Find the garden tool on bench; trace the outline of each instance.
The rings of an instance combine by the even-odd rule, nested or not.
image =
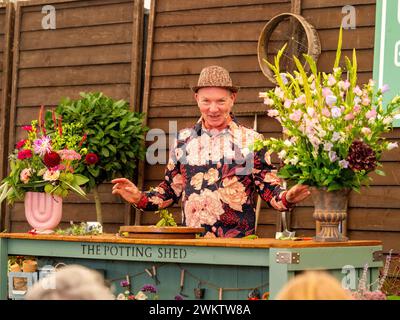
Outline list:
[[[280,232],[276,232],[276,234],[275,238],[278,239],[291,239],[295,237],[295,231],[289,231],[287,227],[288,225],[289,218],[291,213],[286,211],[280,212],[281,214],[281,231],[282,229],[284,230]]]
[[[280,212],[281,216],[281,227],[280,232],[276,232],[275,238],[278,239],[294,238],[295,236],[295,231],[289,231],[288,228],[288,224],[289,226],[291,212],[289,211],[282,211],[284,212]],[[287,188],[287,185],[285,180],[282,185],[282,188],[285,189]]]
[[[288,231],[288,227],[290,219],[290,212],[281,212],[281,232],[276,232],[275,238],[277,239],[286,238],[294,238],[295,236],[295,232]],[[256,233],[258,225],[260,212],[261,210],[261,198],[258,194],[256,207],[255,222],[255,233]],[[256,112],[254,115],[254,121],[253,128],[256,132],[258,128],[258,115]],[[283,189],[286,189],[287,185],[286,186],[286,181],[283,181]]]

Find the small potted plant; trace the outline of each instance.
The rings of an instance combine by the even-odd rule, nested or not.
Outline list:
[[[27,134],[27,138],[18,142],[10,157],[10,174],[2,182],[0,189],[0,202],[6,200],[11,205],[17,200],[25,199],[25,213],[28,223],[33,227],[35,232],[49,233],[60,223],[62,216],[62,198],[66,198],[71,191],[83,197],[87,196],[80,187],[89,181],[86,177],[74,172],[83,154],[81,147],[82,136],[75,133],[81,128],[81,124],[62,124],[61,119],[55,119],[51,125],[54,129],[51,134],[44,124],[43,116],[44,107],[40,110],[39,120],[32,121],[31,125],[22,128]]]
[[[81,100],[63,99],[56,109],[56,115],[62,118],[64,123],[72,124],[77,122],[82,123],[81,134],[86,136],[83,146],[88,150],[85,159],[77,167],[76,172],[87,177],[89,180],[86,186],[86,192],[93,191],[96,209],[97,221],[103,223],[101,204],[98,187],[103,182],[110,181],[118,176],[134,177],[138,159],[143,160],[145,155],[145,148],[144,141],[147,128],[143,123],[144,114],[130,111],[129,103],[123,100],[117,101],[100,93],[81,93]],[[46,116],[47,121],[51,123],[51,115],[49,112]]]

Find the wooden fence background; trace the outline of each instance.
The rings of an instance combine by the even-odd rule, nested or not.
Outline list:
[[[7,169],[8,149],[7,144],[9,137],[9,126],[8,128],[9,118],[10,90],[11,82],[11,52],[13,29],[12,30],[13,25],[14,13],[13,8],[11,4],[0,4],[0,142],[1,140],[0,147],[0,177],[3,177]],[[5,215],[1,215],[0,225],[5,226]],[[5,211],[6,205],[4,202],[1,206],[3,212]]]
[[[295,2],[300,3],[301,13],[318,31],[321,40],[322,50],[318,65],[321,70],[328,71],[332,69],[337,44],[339,29],[343,18],[342,7],[349,3],[343,0],[308,0],[296,1],[274,0],[188,0],[184,1],[164,0],[155,0],[150,15],[150,28],[149,33],[144,107],[148,114],[148,124],[150,128],[159,128],[168,131],[170,121],[177,121],[178,129],[191,126],[200,116],[189,87],[195,83],[202,68],[209,65],[218,64],[230,70],[234,82],[242,87],[235,110],[240,121],[244,124],[253,127],[254,116],[241,116],[243,111],[263,108],[262,102],[258,97],[258,93],[272,86],[260,71],[257,58],[257,41],[263,26],[275,15],[295,9]],[[364,188],[361,194],[351,193],[348,225],[348,234],[351,239],[379,239],[384,241],[385,249],[400,249],[400,163],[400,151],[396,150],[385,154],[383,161],[387,177],[379,177],[373,174],[374,181],[369,189]],[[359,80],[363,83],[372,78],[374,45],[375,19],[375,0],[356,0],[351,3],[356,9],[357,29],[344,31],[344,55],[350,55],[353,47],[357,48],[360,74]],[[312,217],[313,208],[311,200],[307,200],[293,212],[291,226],[299,236],[310,236],[315,234],[315,223]],[[274,237],[277,221],[277,213],[263,203],[258,234],[265,237]],[[143,176],[143,188],[157,185],[163,177],[164,165],[150,166],[146,164]],[[281,128],[279,124],[266,116],[258,116],[258,130],[267,137],[281,136]],[[153,224],[159,217],[147,212],[141,219],[142,224]],[[400,128],[388,136],[395,141],[400,138]],[[180,220],[181,210],[180,206],[176,206],[173,211],[177,220]]]
[[[53,107],[57,105],[62,97],[78,98],[80,92],[100,91],[116,99],[125,99],[138,110],[139,109],[143,12],[143,0],[62,0],[18,2],[16,9],[13,66],[13,79],[10,122],[10,149],[22,138],[24,133],[20,127],[29,123],[38,116],[39,106]],[[105,231],[117,231],[119,225],[126,223],[129,208],[117,197],[111,195],[111,184],[105,184],[100,187],[100,195],[102,199]],[[66,199],[63,208],[63,228],[70,221],[95,221],[96,217],[93,196],[89,195],[89,202],[74,195]],[[12,209],[7,211],[7,229],[13,232],[27,231],[29,227],[26,222],[23,202],[18,202]],[[43,30],[42,25],[43,14],[42,7],[48,3],[56,8],[56,30]]]

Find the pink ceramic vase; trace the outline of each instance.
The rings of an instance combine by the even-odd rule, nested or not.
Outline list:
[[[35,229],[39,232],[45,232],[50,231],[57,227],[61,221],[62,217],[62,198],[58,196],[51,195],[46,193],[32,192],[27,192],[25,196],[25,215],[29,224]]]

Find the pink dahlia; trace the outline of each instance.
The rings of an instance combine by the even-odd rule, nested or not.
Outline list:
[[[33,146],[34,152],[42,157],[46,154],[52,151],[51,144],[51,140],[48,136],[44,136],[40,139],[38,139],[34,141],[34,145]]]

